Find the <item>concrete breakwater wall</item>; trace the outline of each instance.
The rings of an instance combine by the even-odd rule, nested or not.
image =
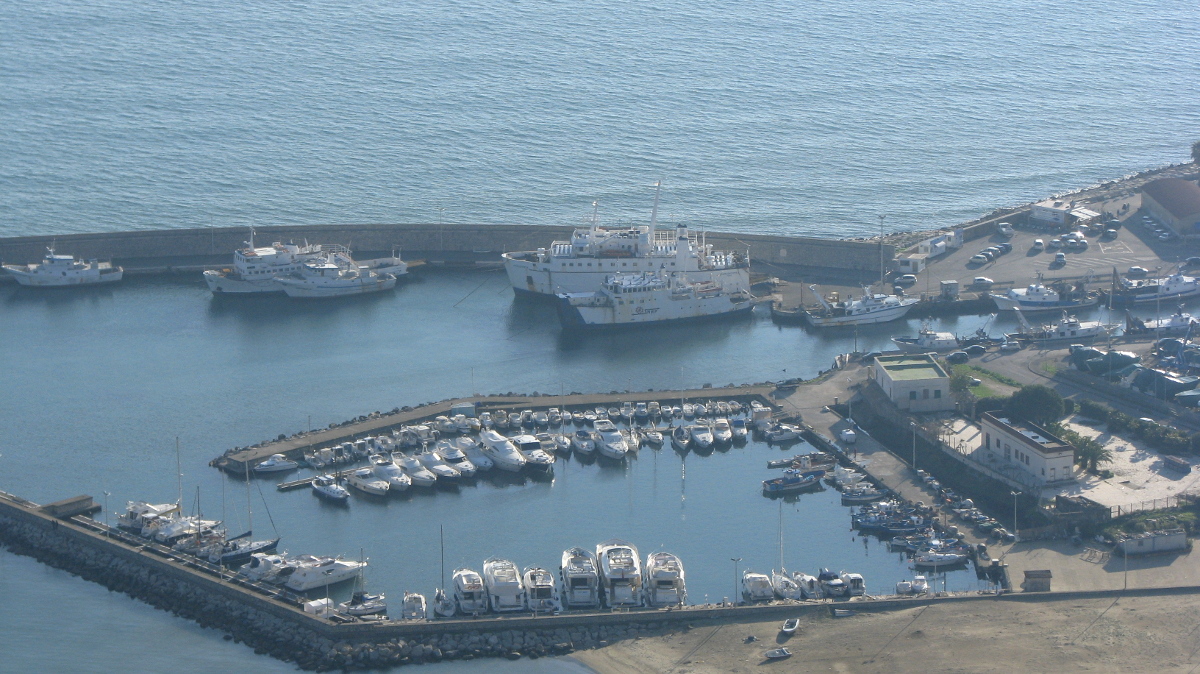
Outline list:
[[[353,249],[358,257],[387,253],[399,247],[406,258],[426,258],[437,261],[456,262],[499,261],[499,253],[548,247],[553,240],[568,239],[574,228],[549,226],[450,224],[366,224],[354,225],[273,226],[256,228],[256,245],[282,241],[343,244]],[[7,263],[28,263],[40,261],[47,247],[53,244],[59,252],[85,258],[111,259],[131,271],[164,271],[168,268],[188,268],[231,264],[233,250],[241,248],[249,233],[244,227],[221,227],[0,238],[0,259]],[[878,243],[815,238],[708,232],[707,241],[720,249],[749,250],[753,266],[756,260],[764,272],[771,273],[770,266],[778,266],[795,273],[827,275],[839,278],[870,279],[879,277],[880,248]],[[882,252],[886,263],[892,260],[895,248],[887,244]]]

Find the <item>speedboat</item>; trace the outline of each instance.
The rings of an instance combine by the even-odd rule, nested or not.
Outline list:
[[[606,605],[610,608],[625,607],[637,607],[642,605],[642,575],[636,547],[622,540],[613,539],[597,545],[596,556],[600,567],[602,587],[604,591]]]
[[[581,425],[587,422],[586,414],[581,411],[575,411],[571,413],[572,422],[577,425]]]
[[[746,420],[743,418],[736,418],[730,421],[732,435],[734,440],[737,441],[745,440],[748,435],[748,430]]]
[[[428,449],[417,455],[417,460],[431,472],[436,475],[439,483],[457,483],[461,477],[460,473],[449,465],[433,450]]]
[[[427,602],[425,597],[419,593],[405,592],[402,607],[402,620],[427,620]]]
[[[337,479],[332,475],[327,474],[315,477],[312,481],[311,486],[313,493],[320,498],[336,502],[345,502],[349,497],[349,492],[337,482]]]
[[[371,468],[361,468],[351,472],[346,478],[347,484],[367,494],[378,496],[382,496],[387,495],[390,486],[388,481],[377,476]]]
[[[863,596],[865,593],[865,583],[863,577],[857,573],[842,571],[839,575],[846,588],[846,594],[849,596]]]
[[[365,590],[354,592],[349,601],[338,604],[338,609],[340,613],[353,616],[382,615],[387,613],[385,594],[369,594]]]
[[[816,577],[821,589],[822,595],[826,597],[839,597],[846,596],[847,592],[846,582],[842,580],[839,574],[836,574],[824,567]]]
[[[629,447],[623,436],[612,422],[608,420],[597,420],[595,428],[601,439],[598,449],[603,456],[613,459],[622,459],[629,452]]]
[[[779,648],[770,650],[764,653],[764,657],[770,660],[784,659],[791,657],[792,653],[785,647],[781,647]]]
[[[85,261],[69,255],[56,254],[53,246],[49,247],[45,256],[40,264],[3,265],[3,269],[9,272],[21,286],[40,287],[58,287],[92,285],[120,281],[123,277],[123,269],[119,266],[114,267],[110,262],[101,262],[96,259]]]
[[[459,611],[464,615],[476,615],[488,612],[488,597],[482,577],[478,572],[465,568],[455,569],[452,579],[454,586],[453,598]]]
[[[760,573],[748,569],[743,573],[742,580],[742,596],[745,601],[750,603],[764,601],[771,601],[774,597],[774,591],[770,579],[766,574]]]
[[[447,465],[458,472],[462,478],[470,479],[476,475],[476,468],[463,451],[457,441],[462,440],[473,442],[470,438],[461,437],[450,440],[439,440],[436,446],[435,452]]]
[[[554,434],[553,437],[555,444],[556,452],[564,454],[569,453],[571,449],[571,438],[563,434]]]
[[[432,487],[436,484],[438,477],[424,466],[416,457],[400,452],[393,452],[392,457],[394,462],[404,469],[405,472],[409,477],[413,486],[420,487]]]
[[[486,472],[491,470],[495,465],[491,458],[486,455],[478,444],[472,438],[462,437],[455,440],[465,456],[477,470]]]
[[[550,423],[548,412],[539,410],[533,413],[532,417],[534,425],[538,427],[548,427]]]
[[[600,584],[597,559],[593,553],[583,548],[576,547],[563,551],[560,571],[563,587],[563,599],[567,609],[595,608],[600,606]]]
[[[801,429],[793,425],[780,423],[773,426],[767,430],[764,434],[765,439],[769,442],[777,443],[793,441],[800,438]]]
[[[564,415],[558,408],[552,407],[547,410],[548,421],[551,426],[561,426],[564,420]]]
[[[354,578],[367,566],[367,562],[346,560],[335,557],[322,557],[307,555],[302,555],[291,560],[297,568],[290,575],[285,584],[288,588],[298,592],[304,592],[314,589],[330,586]]]
[[[648,417],[658,417],[661,413],[661,406],[659,402],[655,401],[651,401],[646,404],[646,413]]]
[[[479,416],[479,420],[481,429],[489,429],[493,427],[494,423],[490,412],[482,412]]]
[[[625,441],[629,451],[634,452],[641,448],[640,433],[635,429],[622,429],[620,432]]]
[[[488,597],[491,610],[498,613],[503,612],[521,611],[525,609],[525,589],[516,566],[511,561],[495,558],[490,558],[484,562],[483,571],[483,578]]]
[[[412,480],[392,459],[390,455],[377,454],[371,456],[370,459],[375,476],[387,482],[390,491],[397,492],[404,492],[412,485]]]
[[[573,450],[582,454],[590,454],[595,451],[596,447],[591,434],[589,431],[580,429],[576,431],[571,438],[571,443]]]
[[[792,577],[805,599],[818,599],[822,597],[822,590],[817,577],[799,571],[792,573]]]
[[[558,612],[562,610],[562,604],[559,597],[559,592],[553,575],[548,571],[539,567],[530,567],[525,570],[523,580],[526,591],[526,599],[528,610],[535,612]]]
[[[929,588],[927,580],[924,575],[916,575],[911,583],[911,588],[913,593],[920,594],[927,592]]]
[[[664,440],[662,432],[657,430],[645,430],[642,434],[646,442],[651,445],[657,446],[661,446]]]
[[[117,526],[121,529],[141,534],[149,521],[161,517],[166,517],[179,512],[180,507],[178,503],[160,504],[151,504],[143,502],[128,502],[126,511],[117,516]]]
[[[714,442],[721,444],[729,443],[733,440],[732,429],[730,423],[727,419],[719,418],[714,421],[712,425],[712,433]]]
[[[953,333],[935,331],[927,324],[923,324],[916,337],[902,336],[892,338],[892,340],[902,351],[916,353],[925,353],[957,349],[960,345],[958,338]]]
[[[555,459],[543,449],[541,441],[534,436],[524,434],[513,437],[511,441],[525,458],[527,467],[538,472],[550,472],[553,468]]]
[[[686,449],[690,443],[691,439],[691,434],[689,428],[685,426],[678,426],[673,428],[671,435],[671,441],[674,448],[681,450]]]
[[[640,421],[646,420],[650,415],[647,404],[644,402],[640,402],[636,404],[634,411],[634,418]]]
[[[512,472],[519,472],[526,464],[526,458],[509,439],[501,435],[497,432],[489,429],[481,432],[480,437],[483,452],[501,469]]]
[[[644,585],[647,605],[651,607],[680,606],[685,605],[687,595],[684,569],[681,561],[676,555],[666,552],[654,552],[647,557],[644,575]]]
[[[447,618],[452,617],[457,613],[457,606],[453,597],[447,595],[443,589],[439,588],[435,591],[434,602],[434,610],[435,616]]]
[[[712,432],[709,426],[701,424],[693,424],[689,429],[692,443],[698,448],[705,449],[713,446],[714,441]]]
[[[293,470],[299,467],[299,463],[293,460],[287,458],[282,454],[273,454],[267,459],[256,465],[253,470],[257,474],[264,474],[278,472],[283,472]]]
[[[296,569],[296,565],[285,555],[262,553],[252,554],[250,561],[239,570],[239,574],[254,582],[260,582],[272,584],[281,584],[287,581],[290,576]]]
[[[803,594],[800,587],[790,575],[786,571],[782,569],[778,571],[772,570],[771,577],[771,583],[774,594],[781,599],[798,600],[803,599]]]
[[[798,618],[791,618],[786,620],[780,630],[782,634],[790,636],[795,633],[799,626],[800,622]]]
[[[458,428],[454,421],[450,417],[443,415],[435,416],[434,423],[435,427],[443,437],[452,435],[458,433]]]
[[[695,418],[695,407],[693,404],[684,402],[681,407],[683,418],[689,420]]]
[[[706,417],[710,411],[707,406],[701,403],[694,403],[694,412],[696,417]]]

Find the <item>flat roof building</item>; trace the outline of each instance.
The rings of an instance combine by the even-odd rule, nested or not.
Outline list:
[[[1021,476],[1014,476],[1019,482],[1040,486],[1074,479],[1073,469],[1076,449],[1037,425],[1023,421],[1012,420],[987,412],[982,415],[980,422],[983,439],[983,449],[993,454],[1009,472],[1019,472]]]
[[[1171,227],[1180,235],[1193,235],[1200,234],[1196,227],[1200,224],[1200,187],[1194,182],[1178,178],[1164,178],[1147,183],[1143,188],[1143,207],[1158,220]]]
[[[954,409],[955,403],[950,394],[949,376],[931,354],[903,354],[897,355],[877,356],[869,373],[871,378],[898,408],[915,413],[946,411]]]

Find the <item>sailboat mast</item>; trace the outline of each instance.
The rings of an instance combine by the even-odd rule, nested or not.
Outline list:
[[[884,214],[879,214],[880,226],[880,291],[884,292],[885,283],[886,267],[884,259],[884,222],[886,215]]]
[[[782,507],[783,503],[780,499],[779,506],[779,564],[780,572],[782,573],[784,568],[783,559],[783,530]]]
[[[661,180],[656,183],[656,191],[652,209],[652,213],[650,223],[650,229],[651,241],[652,243],[656,226],[656,221],[661,189]]]
[[[244,465],[248,512],[248,530],[253,532],[252,511],[252,504],[250,488],[249,467],[249,463],[245,461]]]
[[[180,446],[179,437],[176,435],[176,448],[177,470],[177,484],[178,496],[177,505],[182,508],[182,473],[181,469]]]
[[[441,576],[441,588],[445,589],[446,586],[445,581],[444,547],[444,525],[439,524],[439,534],[441,550],[440,570]]]

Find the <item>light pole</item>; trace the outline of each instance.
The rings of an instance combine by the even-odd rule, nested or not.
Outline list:
[[[105,499],[104,509],[105,515],[105,537],[107,538],[109,535],[109,517],[108,496],[110,496],[110,492],[106,491],[103,491]]]
[[[917,424],[914,422],[910,422],[911,429],[912,433],[912,461],[911,465],[913,470],[916,471],[917,469],[916,458],[916,432]]]
[[[734,564],[734,591],[732,595],[732,600],[733,606],[737,604],[738,585],[737,578],[738,565],[743,558],[731,558],[731,560]]]
[[[1018,491],[1011,491],[1014,501],[1014,511],[1013,528],[1014,540],[1018,537],[1017,516],[1017,497],[1024,492]]]
[[[852,416],[852,400],[854,392],[850,388],[852,379],[848,377],[846,378],[847,384],[847,404],[848,408],[847,419],[851,424],[852,427],[854,424]]]

